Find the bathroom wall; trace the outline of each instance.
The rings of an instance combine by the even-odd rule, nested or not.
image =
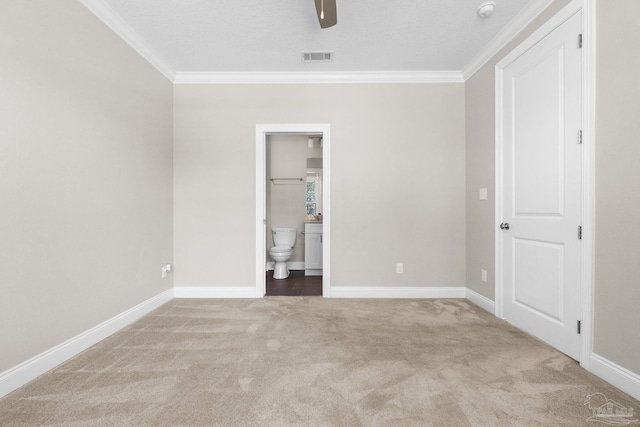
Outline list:
[[[431,83],[427,84],[256,84],[223,85],[205,84],[175,86],[174,227],[175,286],[255,286],[255,140],[256,124],[327,123],[331,125],[331,286],[465,286],[465,226],[464,83]],[[404,263],[404,274],[395,274],[397,261]]]
[[[171,288],[172,278],[161,279],[161,266],[172,261],[172,84],[109,29],[77,0],[3,0],[0,9],[0,258],[0,373],[27,360]]]
[[[267,250],[274,245],[271,233],[272,227],[296,227],[298,231],[296,246],[289,262],[304,262],[304,234],[304,218],[306,214],[306,171],[307,157],[322,157],[322,150],[317,142],[312,149],[308,147],[308,137],[303,135],[273,135],[268,137],[267,156],[269,163],[267,178],[268,195],[269,201],[267,215],[268,226]],[[280,181],[272,182],[270,178],[302,178],[303,182],[295,181]]]

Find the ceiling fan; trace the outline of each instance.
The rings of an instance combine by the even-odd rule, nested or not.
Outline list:
[[[327,28],[336,25],[337,21],[337,17],[336,0],[315,0],[315,4],[319,22],[322,29]]]

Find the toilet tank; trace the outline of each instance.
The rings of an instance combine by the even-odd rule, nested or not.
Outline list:
[[[272,230],[274,245],[277,246],[283,246],[293,248],[295,244],[297,236],[297,228],[273,228]]]

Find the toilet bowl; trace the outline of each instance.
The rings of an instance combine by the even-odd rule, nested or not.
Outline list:
[[[297,228],[273,228],[272,230],[273,238],[275,246],[270,249],[269,252],[271,258],[275,263],[273,279],[286,279],[290,273],[286,263],[290,258],[293,252],[297,235]]]
[[[290,258],[293,252],[293,248],[281,247],[276,246],[270,249],[270,256],[275,263],[274,272],[273,278],[278,279],[284,279],[288,277],[290,273],[287,267],[286,263]]]

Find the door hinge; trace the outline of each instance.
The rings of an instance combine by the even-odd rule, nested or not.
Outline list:
[[[577,334],[581,334],[581,322],[579,319],[577,322]]]
[[[583,142],[582,130],[579,130],[578,133],[578,144],[582,144]]]
[[[578,226],[578,239],[581,240],[582,240],[582,226]]]
[[[583,46],[583,35],[581,34],[579,34],[579,48],[582,48]]]

